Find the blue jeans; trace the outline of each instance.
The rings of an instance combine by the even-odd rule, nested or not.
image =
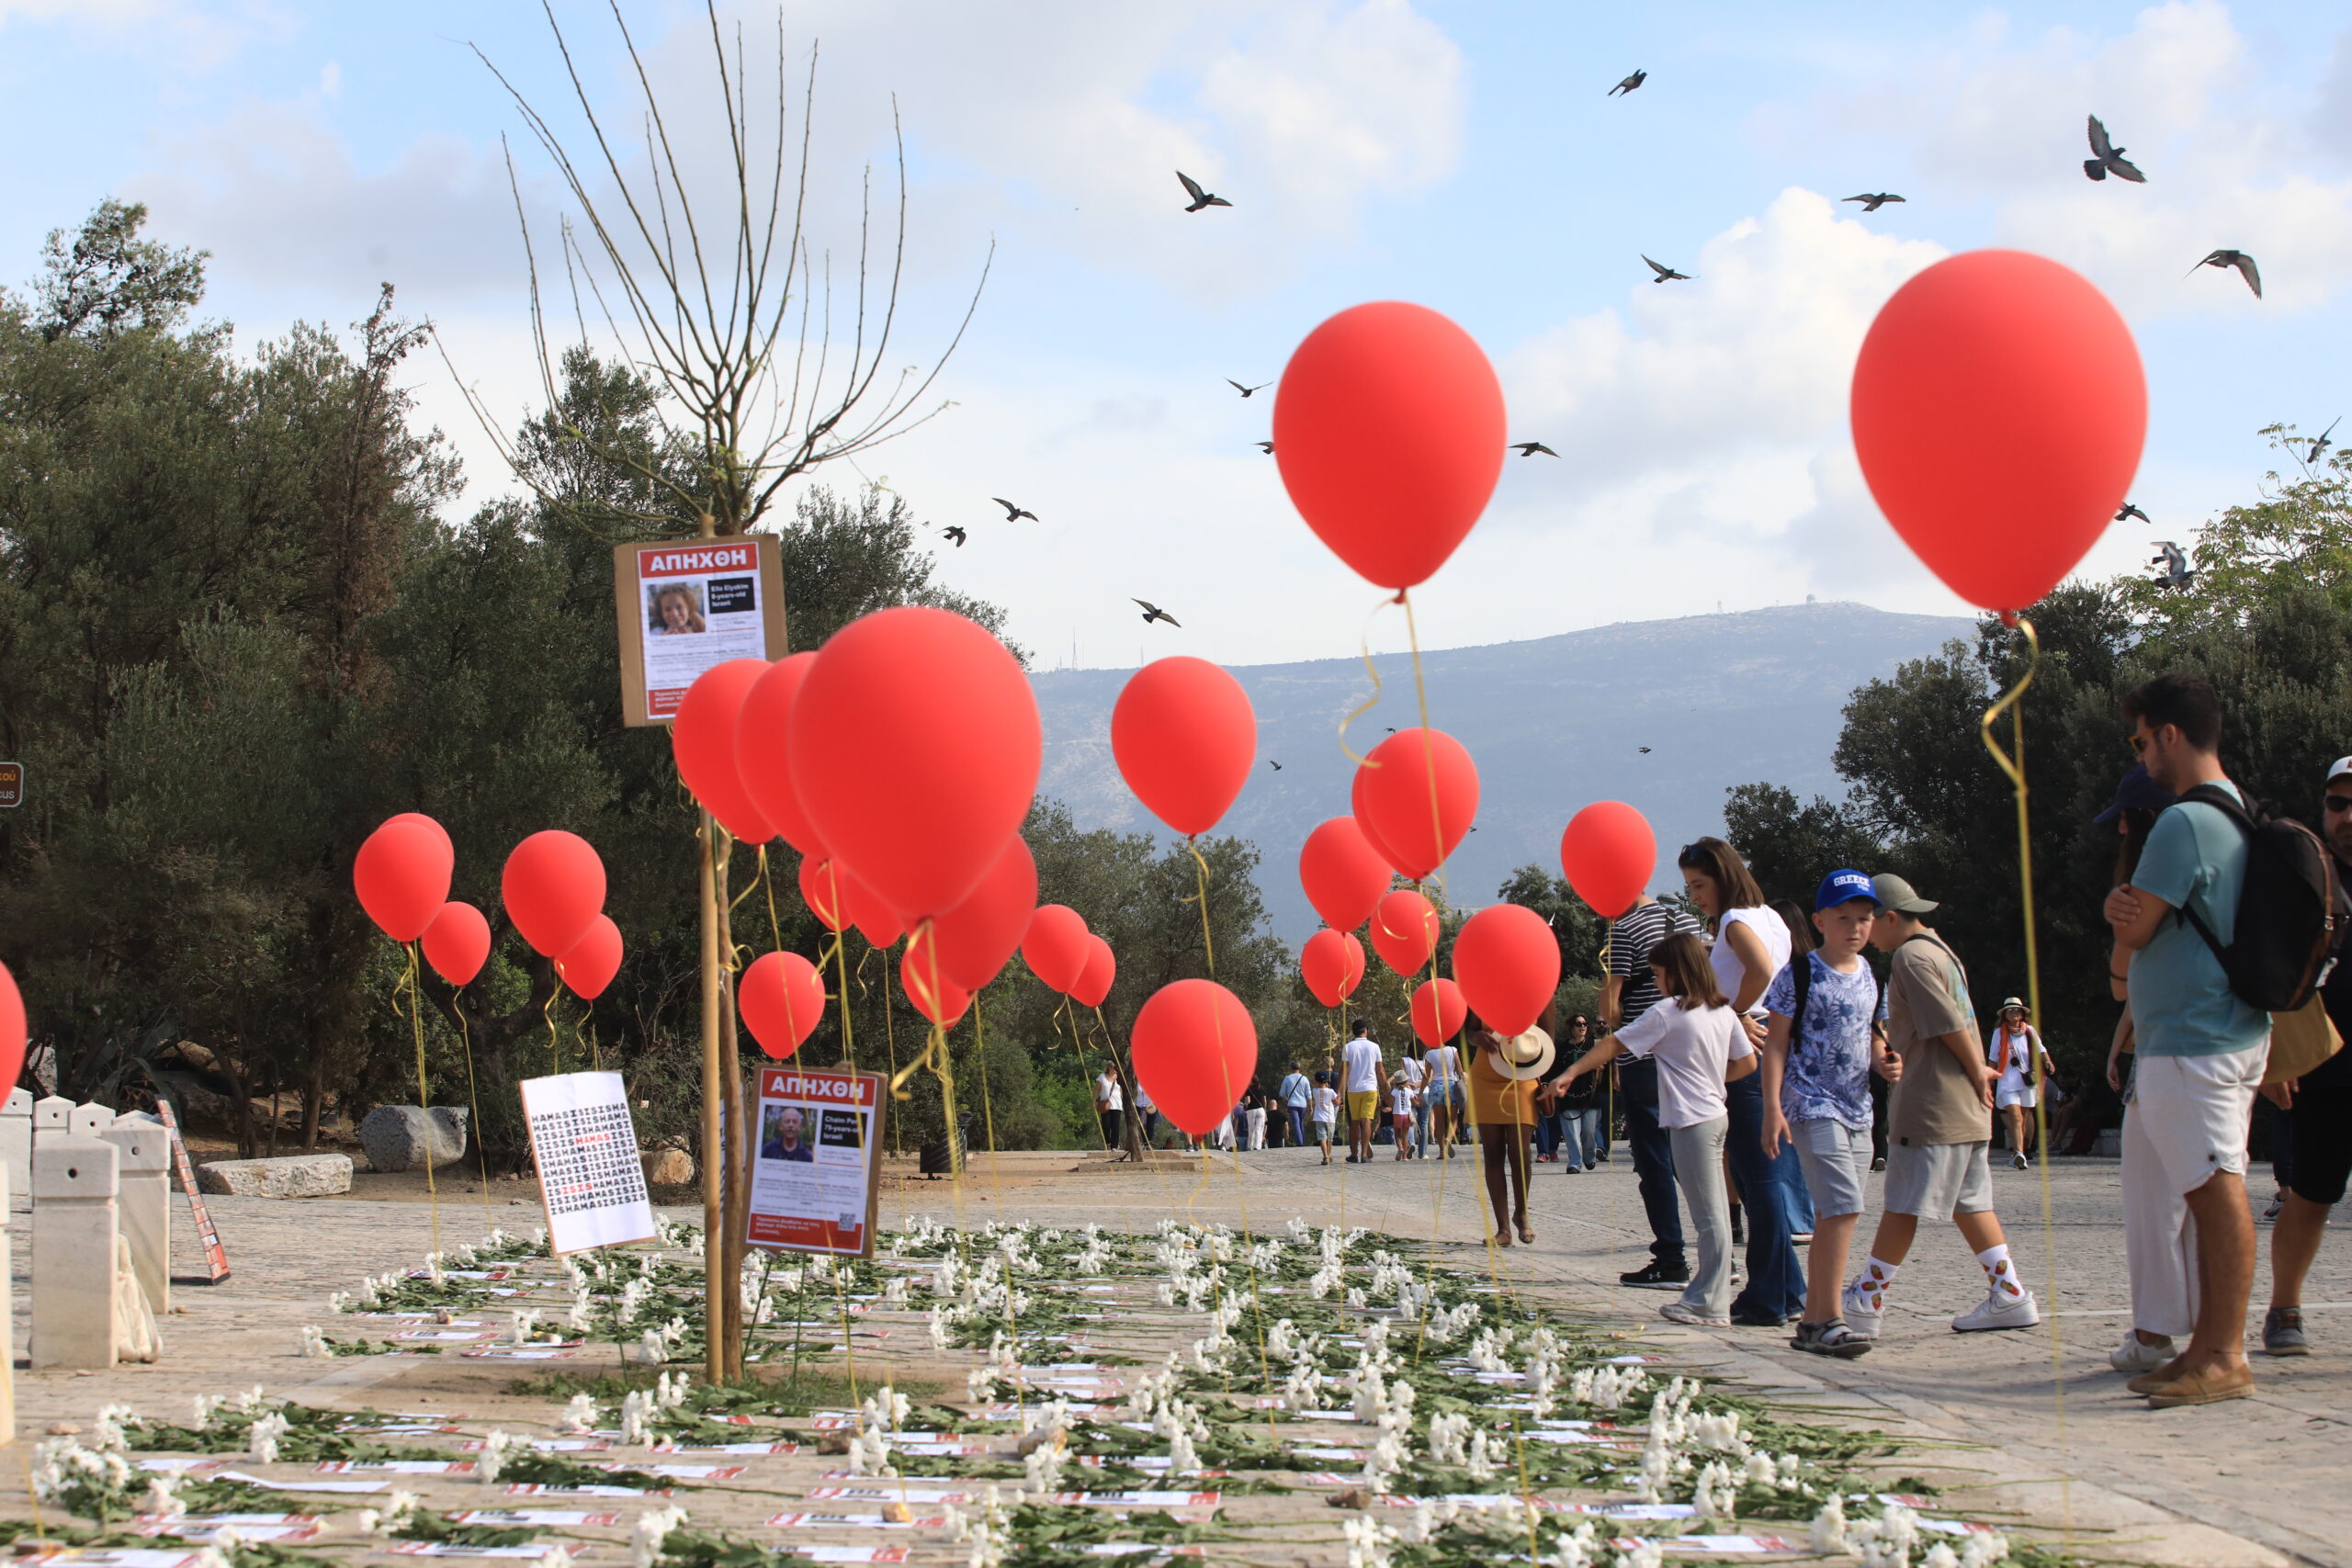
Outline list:
[[[1533,1132],[1536,1153],[1539,1158],[1548,1158],[1555,1153],[1559,1141],[1559,1131],[1554,1115],[1549,1113],[1540,1114],[1534,1125]]]
[[[1414,1147],[1416,1155],[1425,1156],[1429,1148],[1430,1129],[1430,1110],[1425,1094],[1415,1098],[1413,1111],[1415,1136]]]
[[[1289,1141],[1293,1146],[1301,1146],[1308,1142],[1306,1132],[1306,1107],[1302,1104],[1285,1106],[1290,1136]]]
[[[1597,1163],[1600,1114],[1598,1106],[1580,1109],[1565,1109],[1556,1113],[1563,1163],[1573,1168],[1590,1168]]]
[[[1777,1158],[1767,1159],[1762,1150],[1763,1100],[1759,1072],[1726,1086],[1729,1127],[1725,1152],[1745,1208],[1748,1281],[1731,1305],[1735,1314],[1746,1312],[1788,1320],[1802,1317],[1806,1284],[1791,1236],[1797,1228],[1797,1207],[1804,1189],[1793,1145],[1784,1145]]]
[[[1632,1151],[1639,1191],[1654,1237],[1651,1247],[1654,1261],[1669,1270],[1688,1268],[1675,1184],[1670,1141],[1659,1124],[1656,1065],[1649,1060],[1625,1060],[1620,1066],[1620,1084],[1625,1105],[1626,1140]]]

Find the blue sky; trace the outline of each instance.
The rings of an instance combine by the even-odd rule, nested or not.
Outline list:
[[[931,521],[971,526],[967,548],[943,548],[951,581],[1003,603],[1041,663],[1116,664],[1179,649],[1236,663],[1352,653],[1379,596],[1330,559],[1289,509],[1260,439],[1271,394],[1242,401],[1224,380],[1267,381],[1317,320],[1365,298],[1413,298],[1455,315],[1502,369],[1515,438],[1546,440],[1562,458],[1512,459],[1487,520],[1418,601],[1426,642],[1468,644],[1819,595],[1927,611],[1960,607],[1894,539],[1860,490],[1844,428],[1844,380],[1871,311],[1907,275],[1948,252],[1997,243],[2042,251],[2086,271],[2127,313],[2149,367],[2154,423],[2135,499],[2162,526],[2111,530],[2088,566],[2123,570],[2254,488],[2274,458],[2253,433],[2278,418],[2316,429],[2352,407],[2352,19],[2324,5],[2046,6],[2020,11],[1773,3],[1615,8],[1333,0],[1116,6],[1070,0],[980,6],[828,0],[783,13],[796,62],[820,39],[818,229],[838,252],[861,165],[883,151],[895,93],[911,149],[909,322],[893,362],[930,363],[993,240],[996,263],[972,333],[940,384],[955,409],[835,481],[881,477]],[[421,3],[379,9],[266,0],[0,0],[0,277],[28,274],[42,235],[110,193],[149,201],[158,233],[213,251],[211,309],[250,342],[300,318],[345,323],[364,314],[379,276],[439,325],[462,374],[510,420],[533,396],[519,252],[498,145],[519,118],[463,43],[476,41],[536,95],[560,91],[556,57],[535,6]],[[663,87],[689,104],[707,79],[688,6],[625,5]],[[436,357],[414,361],[417,393],[468,458],[473,502],[504,488],[495,459]],[[610,20],[577,1],[560,7],[600,103],[623,103]],[[2144,187],[2082,178],[2084,114],[2098,112],[2151,175]],[[2256,254],[2270,296],[2257,303],[2231,274],[2185,270],[2220,245]],[[1170,171],[1182,165],[1237,205],[1188,217]],[[558,209],[543,159],[517,143],[535,223]],[[1867,218],[1838,197],[1881,188],[1910,198]],[[1129,595],[1167,604],[1185,630],[1139,625]],[[1643,252],[1696,275],[1690,284],[1648,285]],[[1042,520],[1004,526],[989,496],[1014,496]],[[757,52],[777,13],[740,6]],[[1603,95],[1636,66],[1651,76],[1628,98]],[[1374,647],[1397,646],[1402,627],[1373,617]]]

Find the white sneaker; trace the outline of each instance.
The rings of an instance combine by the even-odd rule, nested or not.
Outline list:
[[[2109,1356],[2109,1364],[2117,1371],[2134,1375],[2156,1370],[2171,1360],[2175,1353],[2173,1342],[2168,1337],[2153,1346],[2144,1343],[2134,1330],[2127,1330],[2120,1344]]]
[[[1980,1305],[1951,1320],[1952,1330],[1961,1333],[2029,1328],[2039,1324],[2041,1320],[2034,1295],[2029,1291],[2014,1296],[1992,1287]]]
[[[2020,1172],[2029,1170],[2030,1167],[2027,1156],[2020,1152],[2013,1152],[2011,1158],[2011,1165],[2013,1169]]]
[[[1883,1310],[1882,1294],[1878,1307],[1871,1306],[1859,1280],[1844,1286],[1840,1300],[1841,1314],[1849,1330],[1859,1337],[1874,1340],[1880,1336]]]

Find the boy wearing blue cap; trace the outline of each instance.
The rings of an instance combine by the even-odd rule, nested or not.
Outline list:
[[[1808,1255],[1806,1307],[1791,1346],[1809,1353],[1850,1359],[1869,1351],[1870,1342],[1843,1321],[1839,1301],[1849,1244],[1860,1213],[1871,1155],[1869,1075],[1874,1066],[1893,1082],[1901,1066],[1890,1064],[1874,1029],[1879,998],[1877,980],[1862,953],[1879,908],[1871,878],[1859,871],[1841,869],[1826,876],[1817,891],[1813,921],[1823,941],[1815,952],[1795,958],[1775,976],[1762,1001],[1770,1019],[1762,1055],[1765,1154],[1776,1158],[1783,1143],[1793,1143],[1816,1216]]]

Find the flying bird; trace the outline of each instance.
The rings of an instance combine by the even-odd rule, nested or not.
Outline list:
[[[2110,172],[2121,179],[2134,183],[2145,183],[2145,175],[2122,156],[2125,149],[2113,144],[2105,127],[2096,115],[2087,118],[2088,140],[2094,156],[2083,162],[2086,175],[2093,181],[2104,181]]]
[[[1283,765],[1277,761],[1269,759],[1270,767],[1276,771],[1282,771]]]
[[[2171,541],[2156,541],[2161,553],[2153,558],[2151,564],[2165,567],[2165,574],[2158,581],[2161,585],[2176,589],[2186,589],[2192,583],[2196,573],[2188,566],[2188,558],[2177,544]]]
[[[2191,269],[2192,274],[2200,267],[2235,268],[2245,281],[2256,299],[2261,299],[2263,290],[2259,273],[2255,260],[2249,254],[2234,249],[2215,249]]]
[[[1398,732],[1396,727],[1385,727],[1386,733],[1394,735]]]
[[[1242,398],[1247,399],[1256,391],[1272,383],[1262,383],[1256,386],[1246,386],[1228,378],[1228,385],[1234,387]]]
[[[1206,192],[1199,183],[1179,170],[1176,175],[1191,199],[1191,204],[1183,209],[1187,212],[1197,212],[1208,207],[1231,207],[1231,203],[1221,197]]]
[[[1547,446],[1538,440],[1521,443],[1510,444],[1523,457],[1531,457],[1538,453],[1557,457],[1558,454]]]
[[[1636,749],[1640,754],[1650,754],[1653,749],[1645,745]]]
[[[1644,254],[1642,258],[1653,270],[1657,276],[1653,278],[1654,283],[1661,283],[1670,280],[1690,280],[1690,275],[1686,275],[1658,263]]]
[[[1132,602],[1141,606],[1144,612],[1142,618],[1147,625],[1156,621],[1163,621],[1172,626],[1181,627],[1181,624],[1170,615],[1147,601],[1135,598]]]
[[[2152,525],[2152,521],[2147,514],[2134,504],[2127,501],[2122,505],[2112,521],[2120,522],[2135,518],[2143,523]]]
[[[2333,431],[2341,421],[2341,415],[2317,437],[2312,440],[2310,455],[2306,465],[2316,465],[2324,452],[2333,444],[2330,438]]]
[[[1863,204],[1865,213],[1874,212],[1887,203],[1904,203],[1906,199],[1899,194],[1881,192],[1861,194],[1843,198],[1845,202]]]
[[[1604,96],[1612,96],[1628,95],[1641,86],[1646,79],[1646,69],[1638,69],[1615,85]]]
[[[966,529],[957,525],[950,525],[944,529],[944,534],[959,549],[965,543],[967,536]]]
[[[1274,448],[1274,443],[1270,440],[1256,443],[1261,451],[1268,455],[1272,455]]]
[[[1034,513],[1027,511],[1002,498],[991,498],[998,504],[1005,508],[1008,515],[1006,521],[1010,522],[1024,518],[1034,521],[1039,520]]]

